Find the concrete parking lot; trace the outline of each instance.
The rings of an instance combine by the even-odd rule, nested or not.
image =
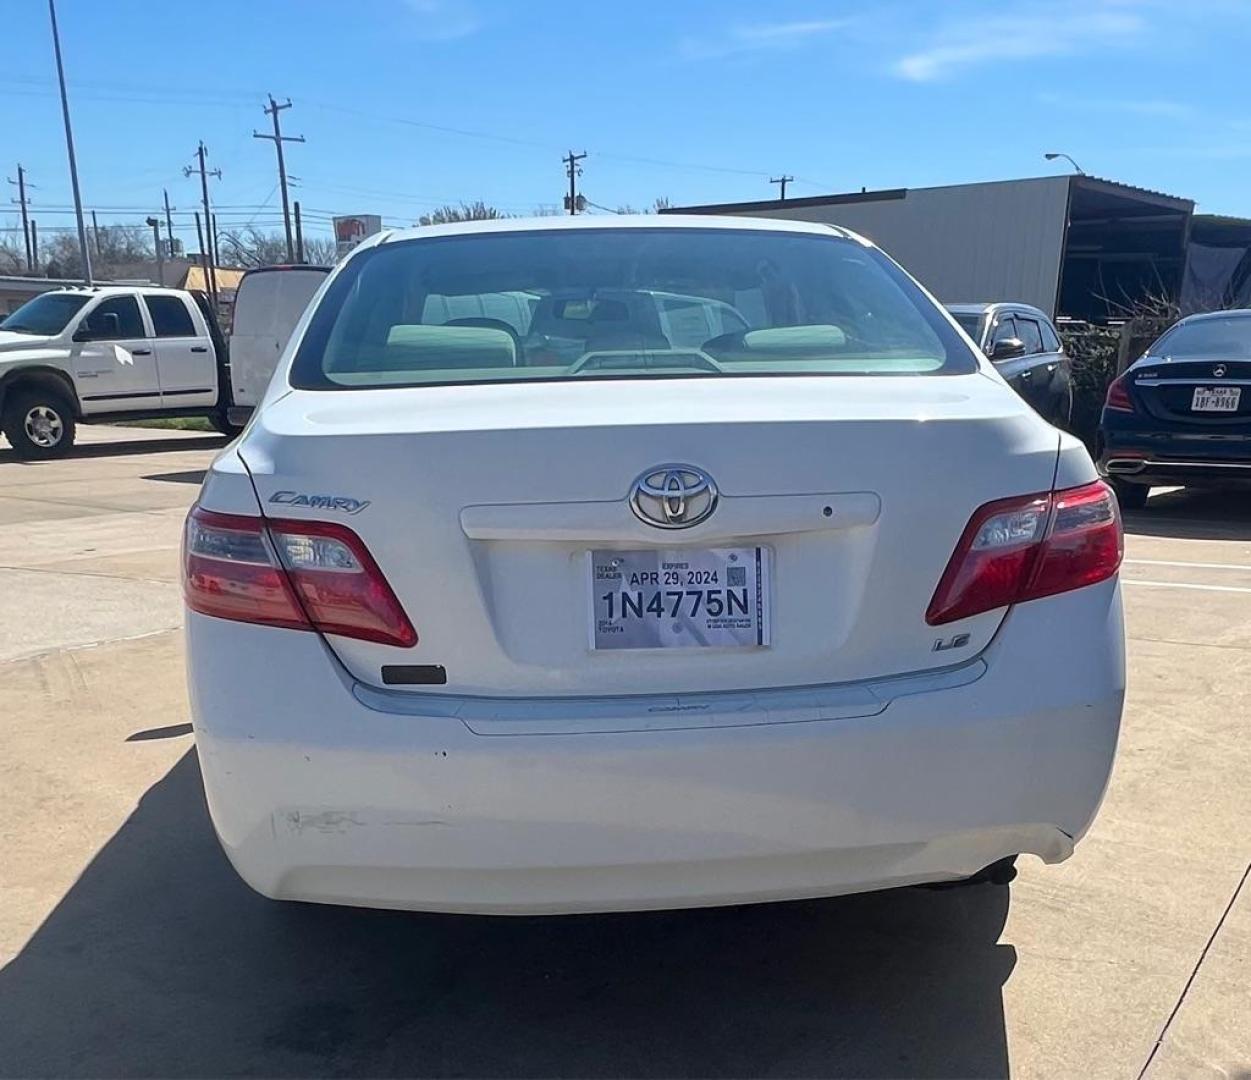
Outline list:
[[[0,449],[0,1075],[263,1075],[478,1076],[1251,1076],[1251,498],[1165,493],[1129,521],[1126,570],[1131,688],[1118,764],[1100,819],[1073,859],[1055,868],[1026,858],[1012,887],[902,891],[812,903],[635,916],[514,920],[433,916],[270,904],[239,883],[219,851],[204,809],[184,690],[177,562],[181,520],[221,439],[178,433],[92,427],[75,458],[28,466]],[[1039,658],[1038,680],[1065,677]]]

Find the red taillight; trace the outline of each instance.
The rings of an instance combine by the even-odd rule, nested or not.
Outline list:
[[[1116,497],[1102,480],[1078,488],[996,501],[983,506],[973,514],[948,564],[925,615],[929,625],[944,624],[1004,606],[1072,590],[1110,578],[1119,568],[1124,547]]]
[[[184,547],[184,592],[188,606],[194,611],[226,619],[334,634],[403,647],[414,645],[418,637],[404,610],[359,537],[347,527],[334,523],[265,519],[250,516],[218,514],[195,506],[188,517]]]
[[[1117,411],[1134,412],[1134,406],[1129,393],[1125,374],[1112,381],[1108,388],[1105,403],[1105,408]]]

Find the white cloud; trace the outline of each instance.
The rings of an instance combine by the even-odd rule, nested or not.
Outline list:
[[[476,32],[481,27],[481,21],[475,9],[463,0],[406,0],[408,8],[417,16],[414,32],[418,38],[429,41],[446,41],[467,36]]]
[[[848,26],[853,21],[849,19],[813,19],[770,23],[742,24],[732,26],[723,33],[700,38],[688,37],[681,42],[680,51],[687,59],[702,59],[723,57],[737,54],[794,49],[802,46],[814,38],[829,34]]]
[[[1115,45],[1140,34],[1147,24],[1135,6],[1114,0],[1095,1],[1083,3],[1022,4],[1014,10],[999,7],[993,15],[971,11],[938,27],[920,48],[896,60],[890,68],[898,76],[913,82],[928,82],[950,77],[970,68],[1006,61],[1075,54],[1106,45]],[[1003,65],[1003,74],[1011,76],[1010,67]]]

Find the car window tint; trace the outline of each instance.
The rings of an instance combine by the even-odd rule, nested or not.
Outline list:
[[[1041,331],[1045,351],[1050,352],[1058,352],[1062,350],[1062,345],[1057,334],[1049,321],[1041,320],[1039,324]]]
[[[1036,354],[1044,351],[1042,337],[1039,324],[1035,319],[1024,317],[1018,314],[1015,318],[1018,336],[1025,344],[1027,354]]]
[[[146,338],[146,332],[136,298],[132,296],[113,296],[102,301],[87,317],[93,325],[100,325],[102,316],[113,313],[118,319],[118,330],[115,336],[110,334],[108,339],[119,340]]]
[[[1251,359],[1251,317],[1237,315],[1197,319],[1192,322],[1180,323],[1165,333],[1150,349],[1151,355],[1201,359]]]
[[[1015,322],[1012,315],[1008,314],[998,316],[992,335],[990,343],[991,347],[1004,340],[1018,337]]]
[[[184,303],[178,296],[145,295],[144,299],[152,320],[156,337],[192,337],[197,335],[192,318]]]

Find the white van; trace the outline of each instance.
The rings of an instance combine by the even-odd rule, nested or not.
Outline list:
[[[243,275],[236,294],[229,347],[231,396],[229,419],[232,425],[243,425],[263,397],[280,355],[310,300],[325,280],[330,268],[322,266],[281,265],[252,269]]]

